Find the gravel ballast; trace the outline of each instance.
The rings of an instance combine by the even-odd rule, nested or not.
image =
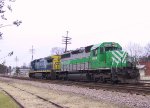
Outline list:
[[[119,107],[127,108],[122,106],[113,104],[114,103],[109,103],[102,101],[94,99],[92,99],[83,95],[76,94],[71,92],[64,92],[59,90],[47,89],[46,87],[42,86],[38,86],[38,84],[41,85],[41,83],[30,81],[21,81],[13,79],[1,78],[0,79],[0,86],[8,92],[26,108],[53,108],[57,107],[48,102],[41,99],[37,98],[37,96],[57,104],[62,106],[65,108],[121,108]],[[34,85],[35,82],[37,86]]]
[[[70,86],[62,85],[57,84],[43,83],[32,81],[19,80],[15,79],[4,78],[0,77],[0,81],[1,80],[13,83],[13,82],[20,83],[20,87],[24,85],[32,86],[45,89],[47,90],[51,90],[51,93],[53,91],[58,92],[54,94],[60,94],[60,97],[63,94],[69,94],[70,92],[70,97],[74,96],[78,96],[76,98],[72,99],[76,104],[79,103],[79,102],[76,103],[75,100],[78,101],[80,96],[80,95],[85,97],[84,98],[80,104],[83,105],[85,104],[83,100],[89,99],[91,101],[85,101],[87,102],[86,106],[82,106],[82,108],[84,107],[85,108],[96,108],[91,106],[90,105],[92,104],[87,104],[92,101],[99,102],[91,105],[96,105],[101,102],[103,102],[103,106],[104,105],[108,103],[109,103],[109,107],[112,106],[112,108],[122,107],[143,108],[150,108],[150,96],[148,95],[144,96],[140,95],[126,93],[116,92],[100,90],[91,89],[87,88],[78,87],[74,86]],[[73,104],[72,106],[71,106],[69,102],[68,105],[66,100],[66,104],[65,104],[65,99],[63,100],[59,102],[59,103],[70,106],[73,107]],[[58,97],[57,102],[62,99],[64,98],[59,98]],[[108,106],[104,106],[107,108]],[[29,87],[25,88],[28,89],[28,88]],[[41,95],[45,96],[42,94],[41,94]],[[55,99],[57,97],[56,95]],[[62,102],[63,101],[64,101],[64,103]],[[67,96],[66,98],[68,98]],[[63,92],[60,92],[61,91]],[[114,104],[111,104],[112,103]],[[74,107],[75,108],[75,105]]]

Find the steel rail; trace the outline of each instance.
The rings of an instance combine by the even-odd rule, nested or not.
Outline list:
[[[46,101],[59,108],[67,108],[69,107],[65,107],[60,105],[56,103],[46,99],[42,97],[30,92],[25,90],[12,85],[8,84],[8,85],[18,89],[25,92],[35,96],[40,99],[44,101]]]
[[[8,95],[19,107],[20,108],[24,108],[24,106],[19,102],[9,93],[7,91],[0,87],[0,89]]]

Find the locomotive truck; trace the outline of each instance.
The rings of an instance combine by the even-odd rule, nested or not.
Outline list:
[[[64,53],[60,55],[54,55],[34,60],[31,63],[31,70],[29,73],[29,77],[33,78],[52,79],[74,80],[92,81],[119,83],[117,82],[126,83],[134,83],[138,81],[139,79],[139,71],[136,67],[135,62],[131,59],[133,58],[129,57],[127,52],[123,51],[121,46],[117,43],[113,42],[104,42],[102,43],[88,46],[76,49],[76,50],[69,51]]]

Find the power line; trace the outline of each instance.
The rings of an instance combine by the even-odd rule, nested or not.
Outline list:
[[[71,44],[71,42],[70,42],[72,38],[68,37],[68,32],[69,34],[68,30],[66,36],[63,36],[63,43],[61,44],[65,44],[65,52],[67,52],[68,43],[69,44]]]

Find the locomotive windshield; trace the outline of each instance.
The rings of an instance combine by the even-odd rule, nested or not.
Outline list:
[[[105,47],[105,51],[109,51],[118,50],[123,50],[121,48],[115,47]]]

